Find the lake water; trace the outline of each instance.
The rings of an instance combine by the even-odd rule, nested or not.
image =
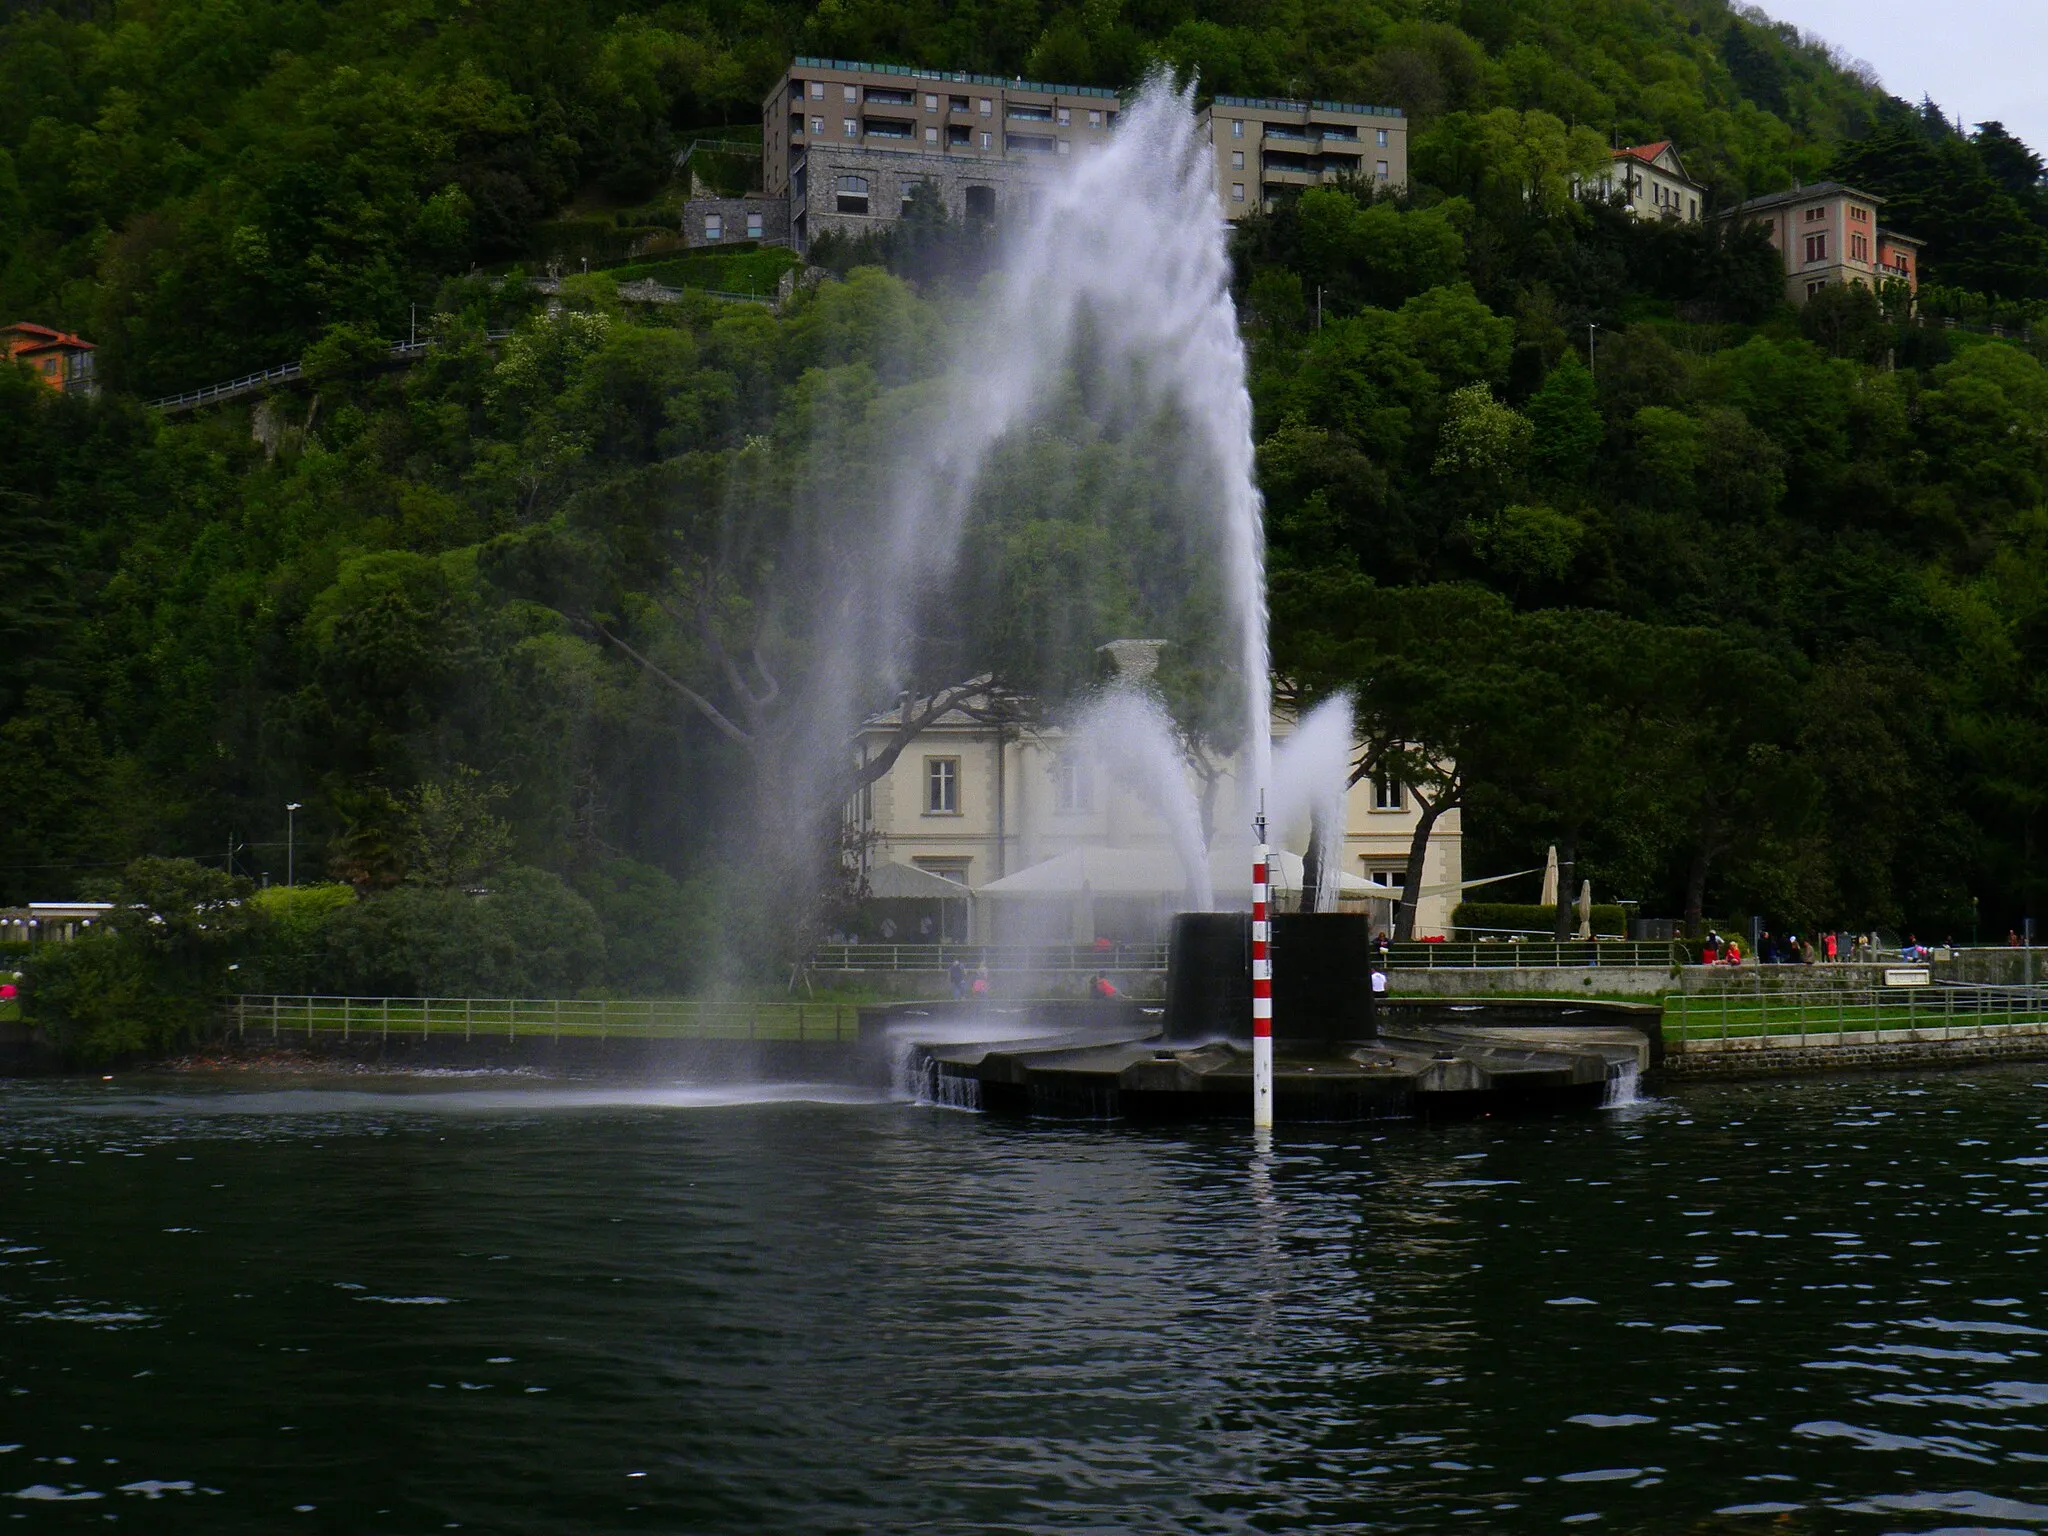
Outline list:
[[[463,1078],[335,1087],[147,1081],[0,1086],[0,1516],[21,1529],[128,1526],[156,1532],[1522,1531],[2048,1532],[2048,1067],[2010,1071],[1712,1087],[1581,1117],[1286,1132],[1262,1156],[1248,1132],[1020,1124],[841,1095],[578,1088]]]

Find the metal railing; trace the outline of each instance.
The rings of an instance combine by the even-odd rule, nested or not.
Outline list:
[[[474,1040],[565,1039],[613,1039],[850,1041],[858,1037],[858,1009],[852,1005],[808,1002],[768,1003],[679,1000],[390,998],[283,995],[242,995],[228,998],[224,1026],[235,1038],[306,1039],[323,1036],[345,1039],[433,1038]]]
[[[1387,950],[1388,969],[1499,969],[1520,968],[1553,969],[1646,968],[1667,969],[1682,959],[1680,946],[1664,941],[1611,940],[1492,942],[1392,943]]]
[[[812,968],[819,971],[945,972],[956,962],[971,973],[984,965],[991,973],[1026,972],[1164,971],[1168,949],[1164,943],[1114,944],[1105,949],[1089,945],[1054,945],[1032,946],[865,943],[821,946],[814,954]]]
[[[1165,943],[1033,946],[865,943],[821,946],[811,964],[818,971],[943,972],[957,961],[970,972],[984,965],[992,972],[1164,971],[1168,963],[1168,947]],[[1510,943],[1400,943],[1388,945],[1385,959],[1390,970],[1669,968],[1683,958],[1681,948],[1670,943],[1607,940]]]
[[[292,361],[226,382],[144,402],[146,408],[168,413],[188,410],[238,397],[272,385],[302,378],[303,370],[299,361]],[[393,343],[388,349],[388,357],[395,362],[415,361],[438,344],[430,339]],[[512,333],[508,330],[487,332],[486,341],[501,341]]]
[[[1671,994],[1664,999],[1663,1029],[1667,1042],[1736,1041],[1766,1049],[1849,1042],[1892,1032],[1910,1031],[1934,1038],[1961,1038],[2013,1032],[2038,1032],[2048,1025],[2048,988],[1958,985]]]

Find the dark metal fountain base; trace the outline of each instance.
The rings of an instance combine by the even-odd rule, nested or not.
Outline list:
[[[1625,1004],[1505,1002],[1467,1006],[1447,1020],[1440,1005],[1382,1007],[1380,1034],[1369,1040],[1276,1048],[1276,1118],[1284,1123],[1348,1122],[1511,1109],[1595,1107],[1654,1064],[1657,1009]],[[1249,1041],[1177,1042],[1167,1039],[1161,1012],[1114,1004],[1081,1006],[1055,1004],[1020,1008],[876,1010],[863,1023],[892,1040],[900,1075],[922,1098],[1001,1114],[1142,1121],[1250,1118],[1251,1069]],[[989,1040],[970,1040],[977,1018],[984,1021]]]
[[[1654,1006],[1551,1000],[1386,1003],[1373,994],[1371,932],[1363,915],[1280,914],[1272,923],[1275,1113],[1280,1122],[1353,1122],[1432,1113],[1475,1113],[1499,1107],[1593,1107],[1661,1059],[1660,1010]],[[1174,918],[1165,1009],[1116,1002],[922,1006],[863,1011],[863,1034],[874,1037],[904,1086],[934,1101],[1002,1113],[1130,1120],[1249,1119],[1252,1093],[1250,1021],[1250,918],[1245,913],[1183,913]]]

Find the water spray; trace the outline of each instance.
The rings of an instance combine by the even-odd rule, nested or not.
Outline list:
[[[1270,1129],[1273,1124],[1273,1056],[1267,828],[1263,790],[1254,824],[1256,843],[1253,870],[1251,936],[1253,1123],[1255,1129]]]

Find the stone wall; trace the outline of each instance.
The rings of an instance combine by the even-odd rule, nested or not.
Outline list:
[[[756,239],[765,245],[785,245],[789,243],[789,205],[786,199],[750,192],[742,197],[692,197],[684,205],[683,226],[685,245],[690,248],[717,248]],[[714,242],[707,238],[706,217],[717,215],[722,223],[721,238]],[[758,215],[763,223],[759,237],[747,235],[749,215]]]
[[[1901,1070],[2011,1061],[2048,1060],[2048,1024],[2015,1024],[1966,1029],[1868,1032],[1852,1032],[1824,1043],[1785,1037],[1676,1042],[1668,1044],[1660,1075],[1670,1080],[1747,1079],[1862,1070]]]
[[[935,187],[951,220],[964,223],[968,215],[968,188],[988,188],[994,198],[996,223],[1021,215],[1024,200],[1067,164],[1064,160],[1029,161],[1016,158],[975,158],[909,151],[891,152],[821,143],[809,148],[790,196],[791,219],[799,250],[829,231],[851,238],[882,232],[897,221],[910,188],[924,181]],[[840,177],[857,175],[867,183],[867,213],[840,213],[838,209]]]

